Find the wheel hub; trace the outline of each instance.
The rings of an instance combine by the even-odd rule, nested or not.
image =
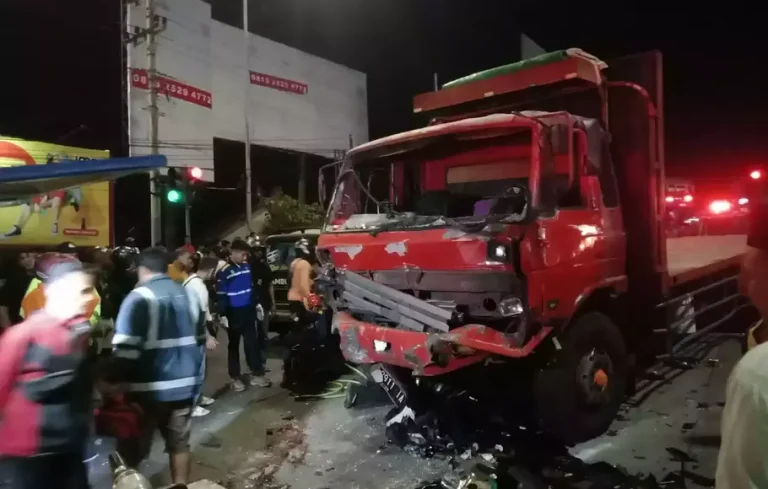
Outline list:
[[[578,386],[584,400],[588,405],[601,404],[607,400],[613,370],[610,357],[604,352],[593,349],[580,360],[577,375]]]

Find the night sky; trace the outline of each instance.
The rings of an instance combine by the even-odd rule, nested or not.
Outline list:
[[[434,71],[442,81],[514,60],[519,30],[523,30],[547,50],[577,46],[603,58],[651,49],[664,52],[668,173],[709,177],[738,175],[752,165],[768,162],[767,120],[768,97],[763,65],[768,42],[761,12],[739,8],[735,1],[716,11],[698,4],[641,2],[634,11],[629,2],[593,2],[486,0],[254,0],[251,4],[251,31],[362,71],[368,74],[370,133],[374,138],[421,124],[411,113],[411,96],[431,88]],[[112,150],[114,155],[126,152],[120,94],[119,7],[116,0],[1,0],[0,11],[3,68],[0,83],[0,134]],[[240,26],[240,0],[212,0],[214,18]]]

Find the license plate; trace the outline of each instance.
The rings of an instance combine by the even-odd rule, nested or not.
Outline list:
[[[397,406],[403,406],[407,399],[405,392],[399,384],[399,382],[394,379],[385,368],[381,367],[379,368],[381,375],[381,380],[380,384],[391,399]]]

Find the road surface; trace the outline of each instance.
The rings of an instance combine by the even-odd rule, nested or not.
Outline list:
[[[226,350],[223,345],[211,356],[205,392],[219,397],[209,416],[195,421],[192,443],[194,453],[193,480],[208,479],[229,488],[356,488],[379,489],[416,488],[422,481],[433,480],[449,470],[445,460],[418,458],[386,444],[383,419],[390,406],[385,402],[373,402],[352,410],[345,409],[340,398],[298,403],[285,391],[277,387],[234,393],[221,389],[226,381]],[[697,460],[686,469],[699,475],[702,482],[714,476],[725,383],[730,370],[740,356],[739,343],[732,341],[708,346],[701,354],[702,361],[690,370],[676,370],[659,366],[648,379],[641,382],[639,393],[630,399],[608,434],[572,449],[571,453],[586,461],[604,461],[621,466],[633,473],[653,474],[660,479],[678,468],[664,448],[671,447],[685,451]],[[96,439],[94,458],[89,462],[94,489],[111,488],[106,457],[114,443],[107,439]],[[157,439],[152,455],[140,469],[158,486],[168,483],[168,473],[161,443]],[[270,358],[271,377],[277,383],[280,363],[278,358]],[[689,481],[688,487],[707,487],[697,485]]]

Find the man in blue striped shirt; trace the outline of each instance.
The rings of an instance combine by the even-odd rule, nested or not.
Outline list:
[[[243,340],[246,361],[251,372],[250,385],[256,387],[269,387],[272,383],[264,377],[263,362],[261,355],[258,333],[256,328],[257,308],[262,308],[255,303],[251,271],[248,261],[249,246],[243,239],[235,239],[231,246],[230,263],[217,273],[217,306],[219,314],[226,319],[228,338],[228,372],[232,381],[232,389],[238,393],[246,388],[241,378],[239,353],[241,336]]]
[[[155,428],[163,435],[170,458],[171,475],[174,484],[184,484],[188,482],[190,467],[190,452],[189,441],[192,411],[196,397],[200,394],[202,381],[201,368],[203,357],[201,346],[205,341],[204,319],[199,301],[166,275],[170,258],[167,251],[161,248],[150,248],[137,257],[138,286],[126,298],[122,304],[116,320],[116,330],[113,340],[113,366],[109,381],[123,385],[129,399],[142,407],[144,414],[141,421],[142,435],[139,439],[118,441],[118,450],[130,465],[135,466],[148,455]]]

